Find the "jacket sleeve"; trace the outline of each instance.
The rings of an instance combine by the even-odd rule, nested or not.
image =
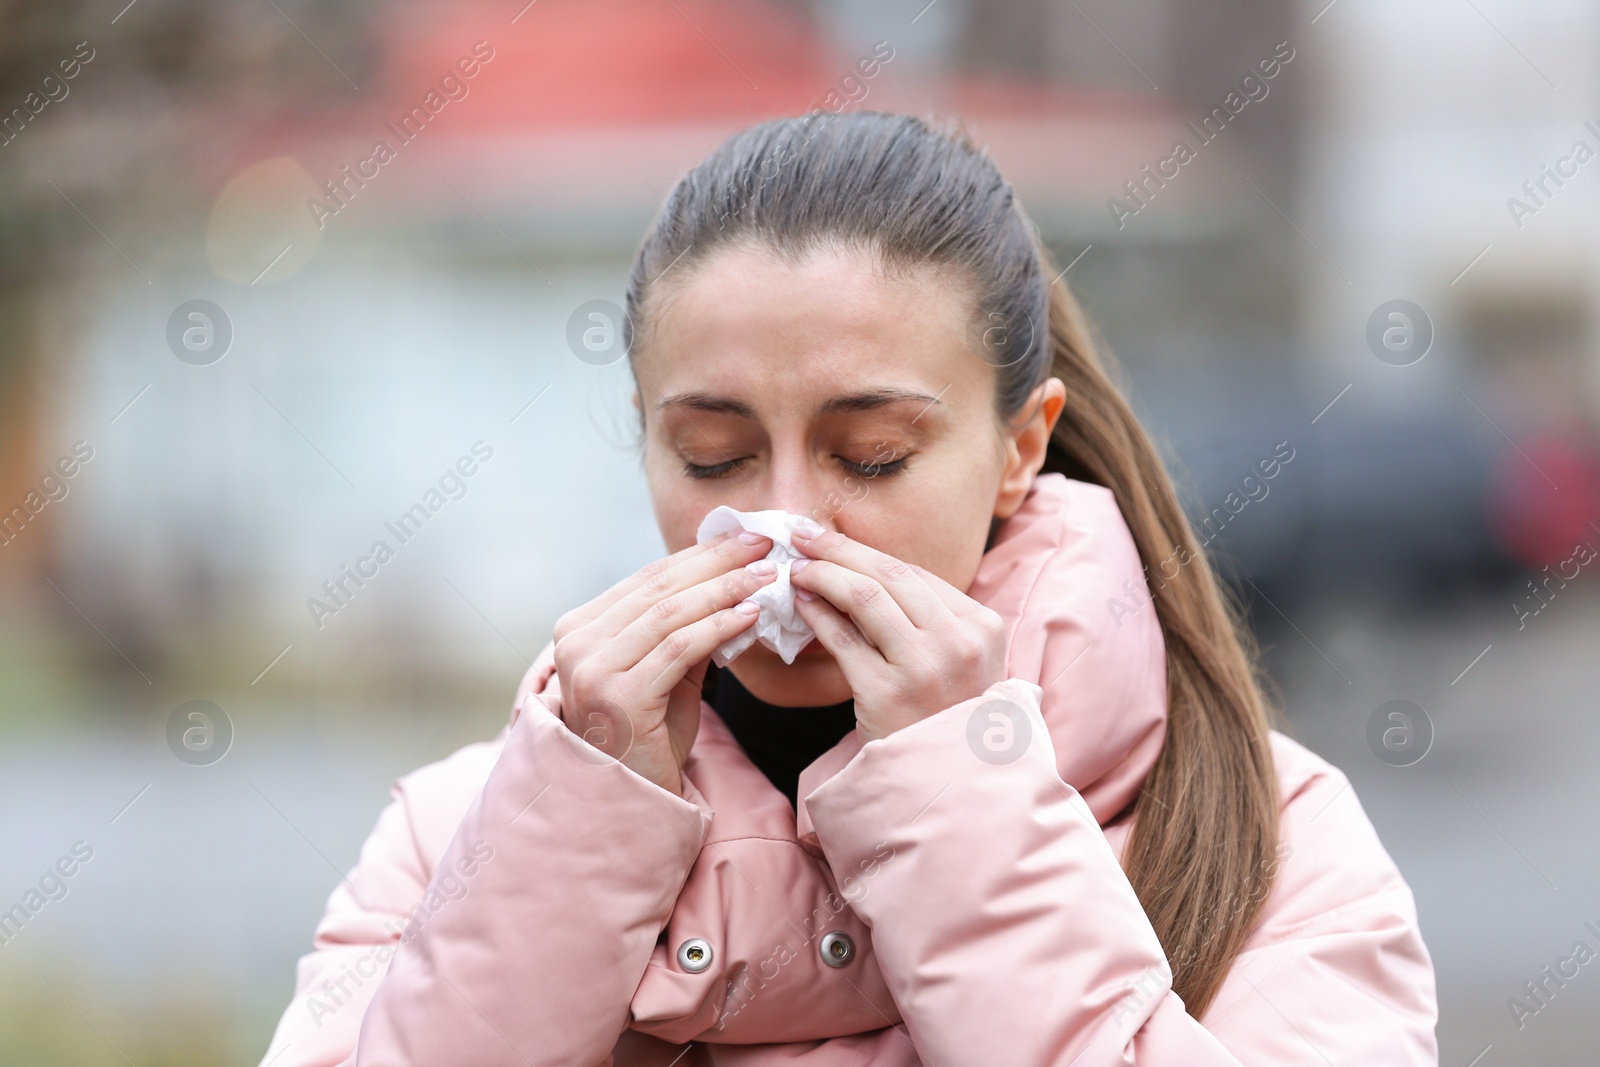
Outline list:
[[[430,872],[416,849],[403,792],[384,812],[355,869],[334,892],[317,934],[316,950],[299,963],[296,993],[265,1059],[276,1067],[419,1067],[444,1063],[605,1066],[628,1020],[630,1001],[710,825],[711,813],[691,784],[682,798],[660,788],[578,738],[535,701],[510,726],[503,750],[443,854]]]
[[[1036,684],[1014,678],[883,739],[866,743],[849,763],[804,798],[821,845],[833,870],[851,870],[886,841],[892,852],[854,909],[871,928],[877,957],[920,1059],[931,1067],[993,1062],[1026,1067],[1136,1064],[1145,1067],[1325,1067],[1326,1062],[1401,1065],[1436,1064],[1432,971],[1407,890],[1362,815],[1355,825],[1345,815],[1336,841],[1302,844],[1301,854],[1348,848],[1327,858],[1325,874],[1295,889],[1300,916],[1234,962],[1218,1003],[1216,1031],[1191,1018],[1175,993],[1163,949],[1108,840],[1078,792],[1060,779]],[[985,738],[998,706],[1011,720],[998,754]]]

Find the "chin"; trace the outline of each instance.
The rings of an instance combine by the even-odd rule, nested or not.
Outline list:
[[[781,707],[825,706],[843,702],[853,696],[848,682],[834,658],[814,638],[796,657],[793,664],[785,664],[777,654],[760,643],[753,645],[733,661],[728,668],[745,688],[762,701]]]

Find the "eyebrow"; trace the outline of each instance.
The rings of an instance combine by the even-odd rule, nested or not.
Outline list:
[[[832,397],[818,406],[816,413],[821,416],[870,410],[898,402],[917,401],[930,405],[941,402],[937,397],[919,391],[894,387],[883,387]],[[701,391],[691,391],[664,398],[657,406],[658,411],[669,407],[684,407],[701,411],[730,414],[755,420],[757,414],[749,405],[731,398],[718,396]]]

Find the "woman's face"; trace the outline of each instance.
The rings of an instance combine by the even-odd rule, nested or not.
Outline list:
[[[1043,461],[1045,444],[1065,393],[1058,379],[1045,382],[1011,428],[1001,424],[993,410],[997,372],[971,344],[972,297],[945,272],[925,268],[900,281],[880,274],[875,256],[858,250],[823,247],[793,265],[760,248],[722,248],[678,278],[661,280],[652,296],[653,323],[635,360],[636,402],[643,412],[645,470],[657,518],[669,553],[691,545],[703,516],[719,504],[743,511],[774,509],[800,514],[967,589],[977,570],[993,520],[1015,512]],[[729,665],[742,684],[760,699],[781,706],[826,705],[849,699],[852,692],[836,662],[813,640],[790,666],[758,642]]]

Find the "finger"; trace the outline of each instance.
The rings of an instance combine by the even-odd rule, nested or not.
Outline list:
[[[776,567],[769,560],[755,560],[745,567],[715,576],[687,589],[655,602],[607,642],[603,655],[606,662],[621,670],[631,669],[677,631],[739,603],[776,578]]]
[[[836,531],[825,531],[809,538],[798,528],[793,534],[794,545],[808,557],[834,563],[874,580],[890,593],[904,617],[917,627],[932,628],[949,618],[949,609],[918,572],[919,568]]]
[[[654,605],[674,594],[747,564],[768,554],[772,548],[771,539],[741,532],[700,546],[694,546],[646,566],[628,580],[629,586],[602,612],[594,619],[594,623],[608,636],[617,634]]]
[[[984,607],[982,603],[931,571],[912,563],[914,568],[932,590],[955,616],[962,617]]]
[[[790,569],[790,581],[795,587],[815,593],[825,598],[833,609],[849,617],[859,631],[879,649],[888,662],[904,664],[913,656],[912,643],[916,639],[915,627],[886,588],[874,579],[827,560],[796,560]],[[804,563],[798,571],[795,566]]]
[[[727,539],[729,535],[725,534],[704,545],[697,544],[689,546],[660,560],[656,561],[618,581],[598,596],[562,616],[557,625],[557,637],[586,625],[598,618],[616,602],[643,583],[656,569],[672,566]]]
[[[714,650],[752,625],[759,616],[759,605],[743,602],[673,631],[628,672],[642,688],[638,690],[649,700],[664,700],[695,664],[709,657]]]
[[[810,600],[796,598],[796,607],[803,620],[813,629],[817,639],[838,663],[853,691],[860,692],[866,680],[875,676],[886,665],[882,655],[867,639],[851,619],[820,596]]]

